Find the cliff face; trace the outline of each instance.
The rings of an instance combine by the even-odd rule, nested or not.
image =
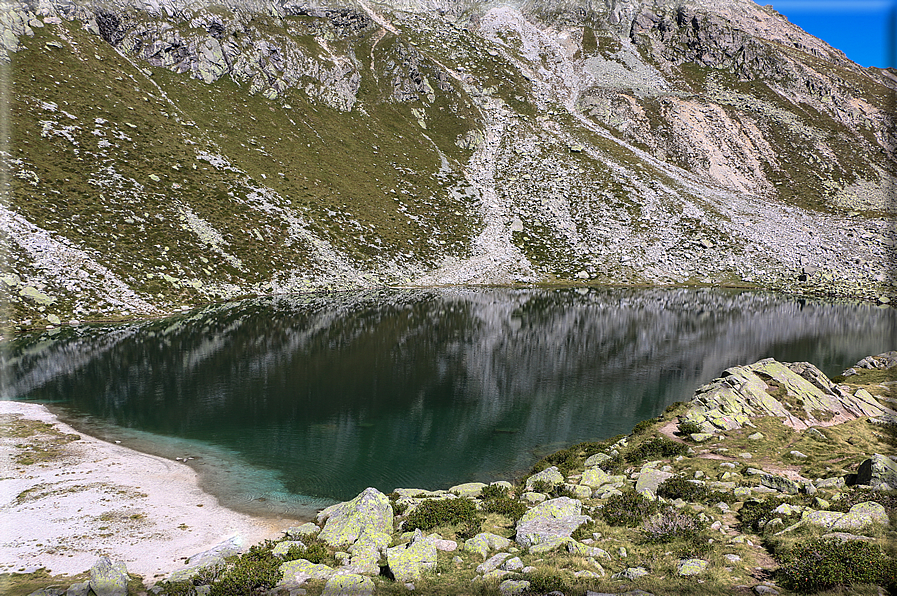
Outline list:
[[[478,2],[236,2],[212,5],[184,2],[39,2],[4,2],[0,19],[7,134],[0,225],[5,233],[7,318],[21,325],[170,311],[180,305],[232,297],[323,288],[408,284],[504,283],[567,280],[624,283],[735,283],[814,293],[837,293],[875,299],[893,295],[894,205],[890,200],[897,168],[897,137],[893,115],[897,75],[891,70],[863,69],[771,10],[744,0],[522,2],[501,5]]]

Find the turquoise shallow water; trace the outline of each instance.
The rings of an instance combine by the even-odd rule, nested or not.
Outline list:
[[[895,311],[862,304],[810,301],[761,293],[709,290],[578,289],[461,289],[390,291],[261,299],[218,305],[164,320],[60,330],[17,338],[2,349],[3,397],[48,403],[65,420],[86,432],[167,457],[193,457],[188,462],[201,472],[205,486],[227,505],[250,513],[306,515],[336,499],[350,498],[369,485],[388,492],[397,487],[441,488],[465,481],[507,479],[525,472],[538,457],[572,443],[628,432],[636,422],[660,413],[670,403],[689,399],[694,390],[730,366],[768,358],[811,361],[832,376],[867,355],[895,348]]]

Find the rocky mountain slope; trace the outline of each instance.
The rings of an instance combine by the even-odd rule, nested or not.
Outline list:
[[[897,141],[893,111],[897,72],[862,68],[772,10],[745,0],[592,0],[496,3],[443,0],[197,3],[181,0],[3,0],[0,16],[4,133],[2,226],[7,267],[2,279],[8,320],[19,327],[167,312],[180,306],[243,296],[341,287],[561,281],[652,284],[733,284],[888,301],[895,293],[891,265],[897,240],[890,197],[897,172]]]

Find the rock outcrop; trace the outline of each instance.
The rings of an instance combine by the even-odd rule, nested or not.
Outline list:
[[[772,359],[765,359],[751,365],[728,368],[719,379],[699,388],[691,402],[689,411],[682,417],[682,422],[697,424],[707,433],[750,426],[750,418],[760,416],[780,416],[791,428],[802,429],[836,424],[860,417],[875,417],[894,414],[893,410],[884,406],[862,388],[851,394],[832,382],[811,363],[782,364]]]

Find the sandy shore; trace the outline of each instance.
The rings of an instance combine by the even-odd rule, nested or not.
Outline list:
[[[32,571],[42,566],[51,573],[71,575],[88,570],[102,554],[125,562],[130,573],[141,575],[148,585],[183,566],[186,558],[209,549],[235,536],[245,546],[279,535],[296,520],[254,518],[222,507],[215,498],[200,489],[197,474],[185,464],[149,455],[78,433],[40,405],[0,401],[0,462],[0,573]]]

